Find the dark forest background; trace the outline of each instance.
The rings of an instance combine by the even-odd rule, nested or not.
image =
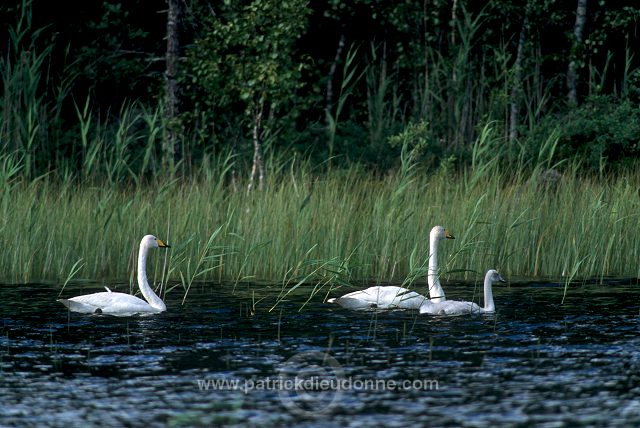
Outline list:
[[[420,1],[338,0],[168,1],[68,1],[62,4],[46,0],[8,1],[0,4],[2,80],[0,148],[4,158],[11,156],[29,178],[51,173],[97,179],[152,176],[165,167],[188,174],[205,166],[216,156],[233,160],[232,174],[262,181],[269,156],[306,159],[321,169],[356,165],[379,175],[396,169],[407,150],[424,168],[471,163],[473,146],[489,127],[493,133],[491,153],[502,160],[527,165],[553,139],[555,160],[577,158],[587,171],[615,169],[633,164],[640,149],[640,4],[635,0],[602,1],[590,0],[426,0]]]

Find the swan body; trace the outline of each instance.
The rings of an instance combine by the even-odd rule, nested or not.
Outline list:
[[[491,313],[495,312],[495,306],[492,291],[492,284],[495,282],[505,282],[501,275],[494,269],[489,269],[486,274],[484,281],[484,307],[480,307],[477,303],[465,301],[450,301],[450,300],[439,302],[425,301],[420,308],[420,314],[443,315],[459,315],[475,313]]]
[[[438,268],[437,256],[438,244],[441,239],[455,239],[443,226],[434,226],[430,233],[430,251],[428,277],[429,293],[429,298],[402,287],[394,286],[378,286],[370,287],[364,290],[356,291],[337,298],[328,299],[327,303],[334,303],[346,308],[359,310],[366,309],[418,309],[430,299],[433,301],[444,301],[445,297],[437,274]]]
[[[329,299],[327,303],[336,303],[345,308],[358,310],[369,309],[395,309],[399,308],[406,309],[419,309],[427,298],[417,293],[401,287],[395,286],[374,286],[366,289],[349,293],[341,297]]]
[[[117,316],[129,316],[137,314],[151,314],[166,311],[166,305],[153,291],[149,285],[146,273],[146,265],[147,255],[150,248],[168,248],[169,246],[161,240],[152,235],[146,235],[141,239],[138,257],[138,272],[137,276],[139,288],[146,301],[132,295],[112,291],[105,287],[107,291],[58,300],[70,310],[74,312],[94,314],[105,314]]]

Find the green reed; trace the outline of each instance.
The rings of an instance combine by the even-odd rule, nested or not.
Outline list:
[[[440,261],[445,278],[476,279],[492,266],[508,277],[592,277],[640,275],[639,195],[637,191],[640,175],[634,171],[603,179],[581,177],[578,165],[564,165],[558,181],[547,181],[546,169],[534,169],[531,174],[509,172],[498,163],[483,164],[481,155],[466,174],[424,171],[412,164],[382,178],[374,178],[358,169],[336,170],[316,178],[310,165],[303,163],[294,169],[276,168],[265,191],[236,191],[224,184],[231,158],[211,159],[208,168],[199,175],[144,184],[95,185],[45,177],[31,181],[19,178],[20,160],[0,158],[0,182],[9,183],[0,194],[0,269],[3,281],[26,282],[45,280],[68,282],[70,278],[98,280],[133,278],[138,242],[143,235],[151,232],[173,244],[167,253],[156,251],[148,271],[157,273],[158,282],[166,256],[169,292],[187,293],[195,281],[266,281],[283,284],[282,300],[301,283],[322,284],[313,293],[326,293],[326,288],[356,282],[403,281],[421,286],[428,261],[428,235],[432,225],[445,225],[457,238],[442,243]]]

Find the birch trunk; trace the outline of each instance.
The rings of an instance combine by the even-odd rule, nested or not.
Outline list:
[[[335,56],[330,68],[326,88],[326,109],[325,113],[326,127],[328,139],[329,164],[330,166],[333,154],[333,150],[335,133],[335,123],[333,123],[333,83],[338,63],[339,63],[345,43],[345,35],[342,33],[339,40]]]
[[[251,191],[257,176],[258,179],[258,190],[264,190],[265,173],[262,152],[262,143],[261,139],[262,135],[261,124],[263,113],[264,97],[260,102],[257,108],[254,116],[253,133],[253,142],[254,150],[253,163],[248,187],[248,191]]]
[[[521,99],[522,89],[522,61],[524,53],[524,47],[526,39],[526,31],[528,24],[528,18],[525,17],[519,37],[516,59],[514,64],[513,79],[510,97],[509,130],[509,134],[508,139],[509,143],[513,143],[518,136],[517,129],[519,122],[519,104]]]
[[[179,104],[179,90],[176,77],[178,69],[179,50],[178,24],[180,17],[180,0],[167,0],[168,4],[167,29],[166,73],[165,71],[166,83],[166,108],[165,112],[166,126],[165,138],[163,150],[165,163],[173,167],[178,144],[177,137],[177,132],[175,122],[178,114]]]
[[[587,0],[578,0],[576,15],[576,19],[574,27],[574,41],[572,49],[571,58],[567,73],[567,78],[568,100],[569,104],[573,105],[577,105],[577,51],[582,43],[584,26],[586,21],[586,14]]]

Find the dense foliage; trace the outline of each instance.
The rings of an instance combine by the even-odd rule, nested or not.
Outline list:
[[[180,278],[186,293],[195,279],[272,279],[294,287],[302,283],[337,284],[363,278],[416,280],[424,274],[427,229],[439,222],[459,232],[446,263],[445,272],[483,272],[491,263],[508,275],[635,275],[637,240],[638,173],[635,169],[640,139],[640,33],[637,29],[640,7],[635,0],[588,2],[581,0],[426,0],[422,2],[369,0],[246,0],[242,1],[168,0],[166,4],[148,0],[80,2],[62,8],[46,0],[13,0],[0,4],[0,22],[7,37],[1,48],[0,147],[0,236],[6,249],[0,261],[4,277],[21,281],[78,276],[121,276],[129,269],[122,253],[133,237],[151,230],[175,242],[169,276]],[[253,179],[257,164],[267,171],[267,185],[250,197],[237,189]],[[110,246],[97,245],[86,236],[110,236]]]
[[[402,162],[402,147],[414,147],[413,155],[425,168],[445,164],[465,166],[472,162],[472,148],[487,124],[498,130],[505,146],[496,152],[510,161],[524,153],[536,154],[551,136],[558,136],[556,159],[580,156],[584,166],[597,170],[632,163],[637,154],[640,130],[637,124],[640,83],[639,30],[640,8],[634,0],[588,2],[584,27],[577,38],[577,0],[525,0],[391,2],[379,0],[323,0],[181,1],[179,82],[180,114],[173,119],[165,116],[166,4],[144,0],[73,3],[74,14],[45,0],[13,0],[0,5],[0,22],[8,38],[0,48],[3,89],[1,102],[0,151],[17,157],[25,175],[33,178],[45,173],[112,181],[135,180],[157,173],[164,164],[161,146],[169,120],[180,128],[179,149],[175,154],[178,171],[192,173],[220,153],[234,153],[233,162],[243,175],[251,158],[251,140],[260,140],[267,153],[307,157],[322,168],[356,163],[381,174],[396,169]],[[577,104],[568,101],[567,74],[571,65],[577,74]]]

